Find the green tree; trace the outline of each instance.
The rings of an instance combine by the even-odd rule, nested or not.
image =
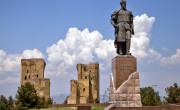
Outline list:
[[[40,98],[39,96],[38,105],[37,103],[36,108],[46,108],[47,107],[45,101],[45,97]]]
[[[164,99],[165,99],[167,103],[178,104],[180,104],[180,86],[179,88],[177,83],[174,83],[174,85],[169,87],[165,88],[166,94],[167,92],[167,97],[164,97]]]
[[[16,95],[16,99],[17,99],[16,103],[20,110],[21,108],[24,109],[37,107],[35,106],[38,104],[39,98],[36,93],[36,91],[34,87],[34,85],[32,85],[28,82],[26,83],[24,84],[26,85],[21,85],[21,87],[19,87]]]
[[[13,103],[14,105],[14,101],[12,97],[13,96],[10,96],[8,102],[8,109],[10,110],[14,108]]]
[[[37,96],[36,91],[34,87],[34,85],[32,85],[28,82],[26,83],[24,84],[26,85],[21,85],[21,87],[19,87],[16,95],[16,99],[17,99],[16,103],[17,107],[16,109],[21,110],[25,110],[31,108],[45,108],[49,107],[49,105],[53,103],[53,101],[50,97],[47,101],[45,101],[45,97],[41,97],[43,98]],[[10,100],[12,99],[9,96],[9,105],[11,105],[12,104]]]
[[[67,100],[69,96],[68,95],[64,101],[64,104],[67,104]]]
[[[5,96],[1,95],[0,98],[0,102],[2,102],[7,105],[8,103],[8,101]]]
[[[49,106],[49,105],[53,104],[53,100],[50,98],[46,101],[45,102],[45,97],[41,97],[43,98],[39,97],[38,104],[37,103],[36,108],[48,108]]]
[[[13,109],[14,105],[13,107],[14,102],[11,95],[9,98],[9,100],[7,100],[5,96],[1,95],[0,98],[1,107],[5,108],[4,107],[4,105],[6,109],[9,110]],[[5,109],[0,109],[0,110],[4,110]]]
[[[159,92],[155,92],[153,88],[151,87],[144,87],[146,88],[141,88],[140,90],[142,105],[145,106],[157,106],[162,105],[162,103],[160,99]]]
[[[9,109],[5,106],[7,105],[2,102],[0,102],[0,110],[7,110]]]
[[[8,110],[8,101],[5,96],[1,95],[0,98],[1,107],[3,108],[6,107],[4,108]],[[1,110],[1,109],[0,108],[0,110]],[[3,109],[2,108],[2,110],[3,110]]]
[[[100,103],[98,99],[96,98],[94,101],[94,103]]]
[[[52,105],[53,103],[53,99],[51,98],[50,97],[46,103],[49,105]]]

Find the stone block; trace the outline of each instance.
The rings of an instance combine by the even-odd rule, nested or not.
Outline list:
[[[130,87],[128,86],[132,87],[133,83],[133,80],[128,80],[125,84],[125,86]]]
[[[120,101],[126,101],[127,99],[127,94],[119,94]]]
[[[125,95],[127,96],[127,101],[133,101],[134,99],[134,94],[129,94]]]
[[[133,94],[134,92],[134,88],[132,86],[128,86],[127,89],[127,94]]]
[[[114,96],[113,96],[115,101],[120,101],[120,96],[119,95],[121,94],[114,94]]]
[[[139,72],[136,72],[133,76],[134,79],[139,79]]]
[[[114,93],[113,88],[110,88],[109,92],[110,94]]]
[[[134,94],[134,101],[141,101],[141,97],[140,94]]]
[[[115,101],[126,101],[127,99],[126,94],[115,94],[114,97]]]
[[[125,86],[121,86],[116,92],[116,93],[123,94],[127,94],[127,87]]]
[[[123,107],[128,107],[128,101],[121,101],[120,106]]]
[[[135,107],[142,107],[142,105],[141,101],[135,101]]]
[[[128,107],[134,107],[135,106],[135,102],[133,101],[128,101]]]
[[[139,81],[139,79],[134,79],[134,86],[140,86]]]
[[[140,94],[140,87],[138,86],[136,87],[134,87],[135,93],[136,94]]]
[[[117,107],[121,107],[121,101],[116,101],[115,106]]]

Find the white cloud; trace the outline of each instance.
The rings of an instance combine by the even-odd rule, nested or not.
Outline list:
[[[169,65],[176,64],[180,64],[180,49],[175,50],[177,51],[175,54],[169,57],[165,57],[161,59],[161,64],[164,65]]]
[[[6,84],[19,83],[20,82],[20,78],[8,77],[7,78],[0,80],[0,84]]]
[[[149,51],[149,52],[152,58],[153,57],[155,59],[159,60],[161,58],[161,54],[154,50],[150,48]]]
[[[87,63],[95,61],[99,61],[101,70],[106,70],[111,68],[111,60],[116,54],[116,50],[114,47],[114,39],[112,40],[107,40],[103,39],[103,37],[100,32],[96,31],[91,32],[90,33],[88,29],[81,31],[76,28],[70,28],[68,31],[64,40],[60,40],[55,44],[54,44],[47,48],[48,60],[47,70],[49,75],[62,75],[72,73],[76,73],[76,72],[75,68],[77,63]],[[152,26],[155,21],[155,17],[149,17],[145,14],[144,14],[140,16],[136,16],[134,20],[135,30],[135,34],[132,38],[132,42],[131,51],[133,55],[139,58],[151,57],[155,57],[160,58],[161,56],[159,53],[149,47],[150,39],[150,34]]]
[[[7,55],[5,54],[7,53],[2,50],[0,50],[0,57],[3,56]],[[1,58],[0,60],[2,60]]]
[[[95,54],[94,52],[97,47],[99,47],[100,43],[102,42],[103,36],[97,31],[89,32],[88,28],[82,31],[81,31],[76,28],[70,28],[67,33],[66,36],[65,40],[60,40],[55,44],[47,48],[46,52],[48,53],[48,60],[47,71],[49,71],[48,73],[52,75],[56,74],[57,75],[61,74],[61,75],[74,72],[76,71],[70,71],[70,70],[75,68],[77,63],[85,63],[85,64],[93,61],[94,55]],[[66,71],[69,70],[69,72]]]
[[[134,19],[134,24],[135,32],[138,33],[143,33],[141,32],[149,33],[151,31],[153,23],[155,22],[155,17],[149,17],[145,14],[144,14],[140,16],[136,16]]]
[[[95,50],[95,53],[98,59],[101,60],[100,65],[100,71],[106,72],[107,73],[108,71],[108,74],[110,69],[111,71],[111,59],[115,57],[116,55],[116,50],[114,46],[114,40],[102,40],[99,44]]]
[[[29,49],[25,50],[24,49],[22,56],[22,57],[26,59],[33,58],[45,58],[45,57],[40,51],[36,49],[32,50],[27,50]]]
[[[101,69],[106,71],[107,70],[111,68],[111,60],[116,54],[116,50],[114,47],[114,39],[105,40],[101,34],[101,33],[97,31],[89,32],[88,28],[81,31],[76,28],[70,28],[68,31],[64,40],[60,39],[56,44],[52,44],[51,46],[47,47],[46,51],[48,55],[47,61],[46,72],[50,75],[59,75],[76,74],[76,64],[79,63],[86,63],[99,61]],[[144,14],[140,16],[136,16],[134,20],[135,31],[135,35],[133,37],[132,35],[132,40],[131,51],[133,55],[139,58],[143,58],[151,56],[158,58],[162,56],[157,52],[149,47],[150,39],[150,34],[152,26],[155,21],[155,17],[149,17],[145,14]],[[16,69],[20,70],[20,59],[23,58],[45,58],[45,57],[39,50],[35,49],[33,50],[24,50],[22,54],[23,55],[6,55],[5,51],[0,51],[0,61],[2,62],[0,67],[0,71],[4,71]],[[11,66],[4,66],[6,65],[10,65]]]
[[[14,78],[8,76],[20,76],[20,63],[22,58],[28,59],[29,58],[45,58],[45,57],[39,50],[35,49],[33,50],[24,50],[22,54],[23,55],[17,54],[7,54],[5,51],[1,50],[0,51],[0,74],[1,78],[2,76],[6,79],[0,79],[0,84],[2,83],[6,83],[6,81],[9,83],[13,83],[16,81],[12,80],[10,80]]]
[[[144,14],[140,16],[136,16],[134,19],[134,23],[135,35],[132,36],[132,43],[131,50],[132,54],[138,58],[142,59],[143,58],[147,57],[151,57],[151,56],[159,58],[161,55],[157,52],[155,50],[151,49],[149,45],[150,43],[150,38],[151,32],[150,34],[154,21],[155,23],[155,17],[149,17],[145,14]]]
[[[5,72],[11,72],[20,71],[20,62],[21,56],[18,54],[11,54],[7,55],[5,51],[1,50],[0,51],[0,75],[5,74],[7,73]]]
[[[95,50],[95,54],[97,55],[99,59],[105,60],[109,60],[113,58],[116,54],[116,50],[114,46],[114,40],[102,40],[99,44],[97,48]]]

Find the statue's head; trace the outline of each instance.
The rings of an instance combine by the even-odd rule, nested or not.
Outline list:
[[[125,0],[121,0],[120,4],[122,8],[126,9],[126,1]]]

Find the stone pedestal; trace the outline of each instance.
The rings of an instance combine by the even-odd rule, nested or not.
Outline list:
[[[110,94],[109,99],[110,103],[115,103],[116,107],[142,107],[141,99],[140,95],[139,74],[137,71],[137,62],[136,58],[135,58],[131,56],[127,57],[117,56],[112,61],[112,70],[110,82]]]

